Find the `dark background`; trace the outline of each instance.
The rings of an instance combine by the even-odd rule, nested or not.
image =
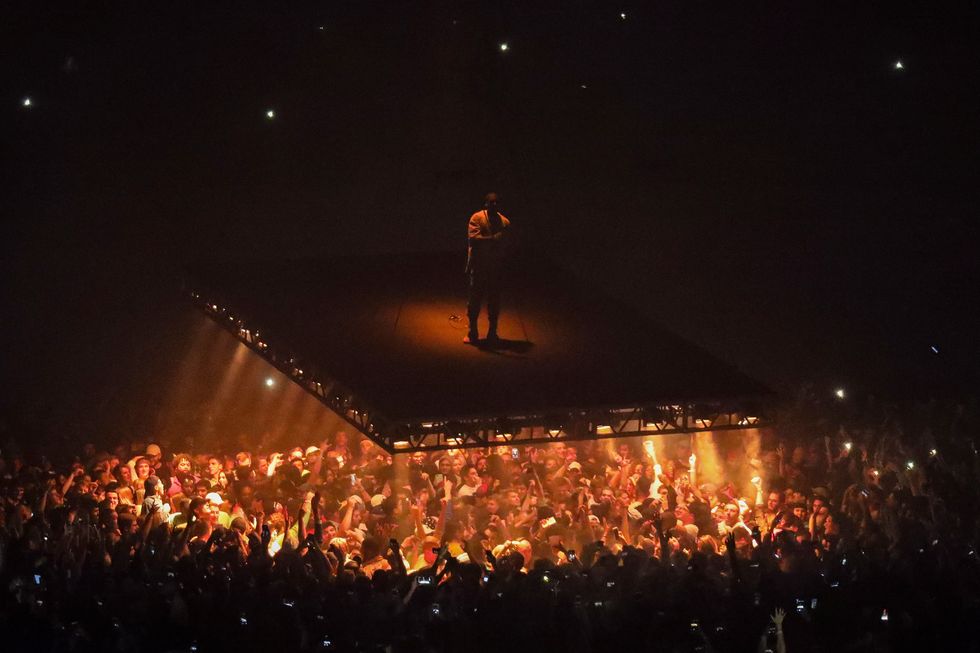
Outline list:
[[[5,414],[69,418],[110,433],[152,423],[153,397],[180,380],[178,368],[200,319],[178,296],[183,266],[205,257],[295,257],[463,249],[465,220],[491,188],[502,195],[501,209],[521,229],[522,265],[544,255],[641,308],[668,327],[783,392],[809,381],[821,392],[920,398],[958,396],[975,390],[980,352],[977,271],[978,31],[978,10],[954,3],[564,2],[8,2],[2,11],[0,125],[2,156],[2,377]]]

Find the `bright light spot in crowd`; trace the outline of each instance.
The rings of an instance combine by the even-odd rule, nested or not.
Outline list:
[[[499,45],[501,51],[506,51],[509,49],[509,45],[506,43],[501,43],[500,46]]]
[[[624,12],[622,13],[620,13],[620,17],[623,21],[624,20],[627,18],[627,14]]]
[[[934,345],[930,347],[931,351],[935,354],[939,354],[939,348],[936,346]]]
[[[271,120],[275,118],[275,111],[271,109],[270,109],[266,111],[266,117]]]
[[[265,385],[268,387],[273,387],[275,384],[275,380],[271,377],[267,377],[265,381]]]
[[[845,397],[845,390],[842,388],[838,388],[835,392],[836,397],[840,399],[844,399]]]
[[[31,107],[32,105],[32,99],[29,97],[25,97],[22,101],[22,106],[25,107]]]
[[[899,60],[894,65],[894,69],[899,70],[904,69],[903,63]]]
[[[585,89],[587,89],[587,85],[586,84],[582,84],[580,87],[580,88]]]
[[[929,454],[934,457],[938,454],[937,449],[933,448],[934,449],[930,449]]]
[[[848,452],[850,452],[852,448],[852,443],[850,442],[845,442],[843,446]]]
[[[318,28],[319,31],[323,31],[325,30],[325,26],[321,25]]]
[[[911,470],[914,469],[915,466],[914,462],[910,460],[911,461],[907,461],[906,465],[907,469]]]

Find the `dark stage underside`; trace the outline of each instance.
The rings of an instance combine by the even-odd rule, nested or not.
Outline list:
[[[466,288],[463,257],[446,253],[323,261],[208,263],[191,270],[194,289],[203,301],[216,302],[273,346],[296,356],[296,366],[329,375],[389,421],[399,423],[479,417],[507,417],[565,411],[671,403],[734,402],[767,394],[766,388],[725,363],[556,267],[527,256],[513,261],[506,286],[499,333],[505,345],[491,349],[464,345]],[[486,331],[485,311],[481,318],[481,333]]]

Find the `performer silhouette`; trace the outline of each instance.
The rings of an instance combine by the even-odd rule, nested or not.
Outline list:
[[[496,210],[498,196],[492,192],[484,197],[484,209],[475,213],[470,217],[468,225],[468,256],[466,268],[469,284],[469,296],[467,309],[469,322],[468,333],[463,342],[467,344],[476,344],[479,339],[478,321],[484,300],[486,300],[489,323],[487,341],[494,341],[498,339],[497,330],[500,308],[501,280],[505,242],[510,221]]]

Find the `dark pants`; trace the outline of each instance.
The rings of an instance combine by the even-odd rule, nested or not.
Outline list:
[[[469,276],[469,296],[467,308],[470,336],[478,334],[478,320],[484,300],[486,301],[489,321],[489,334],[496,335],[498,321],[500,310],[501,283],[499,274],[490,273],[485,271],[470,271]]]

